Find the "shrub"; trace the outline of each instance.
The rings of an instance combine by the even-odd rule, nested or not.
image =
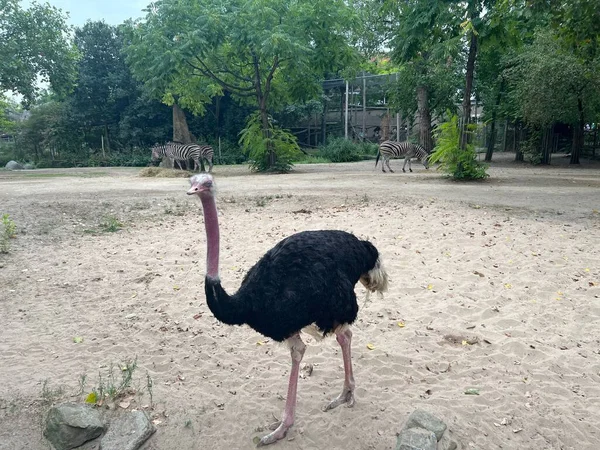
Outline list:
[[[351,162],[363,160],[365,155],[377,154],[377,145],[368,143],[355,143],[342,137],[330,138],[329,141],[326,145],[319,147],[318,155],[331,161],[332,162]]]
[[[432,164],[436,162],[440,163],[439,169],[443,171],[453,178],[463,180],[469,180],[482,179],[488,176],[486,172],[487,166],[477,161],[477,155],[473,144],[467,144],[467,149],[460,149],[460,130],[457,115],[452,115],[449,121],[440,124],[435,128],[436,140],[437,144],[429,159],[429,163]],[[469,133],[473,133],[473,128],[470,126]]]
[[[239,142],[244,153],[247,154],[251,162],[251,168],[256,171],[263,172],[289,172],[293,166],[292,160],[299,155],[300,149],[297,142],[297,138],[289,132],[277,127],[272,123],[272,119],[269,116],[268,131],[268,136],[265,136],[259,111],[249,116],[246,127],[240,133],[240,138]]]

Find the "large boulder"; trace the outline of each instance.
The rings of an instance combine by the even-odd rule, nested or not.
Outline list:
[[[137,450],[156,430],[144,412],[140,411],[132,411],[121,416],[110,424],[108,430],[101,440],[100,445],[100,450]]]
[[[104,429],[99,412],[91,406],[79,404],[67,403],[52,407],[48,413],[46,420],[46,426],[44,434],[57,450],[69,450],[80,446],[86,442],[96,438],[102,434]]]
[[[13,160],[11,160],[6,164],[5,168],[9,170],[23,170],[24,168],[21,164]]]
[[[397,439],[396,450],[437,450],[437,440],[435,434],[431,431],[421,428],[409,428],[401,431]]]

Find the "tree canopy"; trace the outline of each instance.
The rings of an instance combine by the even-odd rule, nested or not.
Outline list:
[[[29,9],[22,9],[19,0],[0,0],[0,91],[12,91],[23,96],[26,105],[34,99],[40,88],[40,82],[48,82],[56,94],[66,94],[71,88],[75,73],[74,64],[77,54],[71,42],[70,29],[66,24],[66,16],[61,10],[48,4],[31,3]]]
[[[534,161],[548,161],[538,156],[548,151],[551,136],[561,133],[561,150],[569,151],[575,165],[585,148],[584,134],[600,122],[600,11],[593,0],[471,0],[456,2],[449,0],[330,0],[164,0],[150,4],[142,19],[112,26],[100,21],[71,29],[62,10],[33,2],[25,9],[18,0],[0,0],[0,90],[21,93],[32,117],[21,125],[7,111],[14,106],[4,103],[1,126],[19,141],[18,149],[37,161],[51,158],[52,165],[67,157],[68,164],[142,162],[143,147],[172,135],[174,115],[185,121],[188,138],[222,144],[222,161],[250,160],[257,170],[287,170],[298,154],[297,133],[313,134],[306,142],[324,141],[322,129],[340,135],[340,128],[326,126],[332,115],[328,108],[343,110],[346,101],[342,85],[360,72],[394,74],[383,88],[378,85],[378,100],[413,124],[407,138],[420,141],[429,151],[439,147],[436,136],[443,140],[444,154],[463,164],[471,164],[483,144],[472,142],[475,136],[487,142],[486,160],[492,159],[499,129],[514,128],[513,147],[523,140]],[[364,100],[356,85],[350,101],[357,112]],[[460,167],[461,174],[480,173],[479,167]],[[456,135],[455,124],[461,128],[455,154],[451,155]],[[435,125],[444,122],[450,124],[434,133]],[[298,124],[311,124],[299,132]],[[319,140],[311,129],[319,128]]]

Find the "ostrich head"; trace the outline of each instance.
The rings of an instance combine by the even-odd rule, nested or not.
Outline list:
[[[193,195],[195,194],[201,197],[213,196],[215,191],[215,184],[213,178],[210,174],[205,173],[201,173],[191,177],[190,180],[191,187],[187,192],[188,195]]]

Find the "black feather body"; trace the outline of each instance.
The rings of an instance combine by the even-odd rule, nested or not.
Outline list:
[[[361,277],[375,267],[379,257],[378,251],[370,242],[360,240],[350,233],[334,230],[301,232],[285,238],[263,256],[247,273],[237,293],[230,296],[223,289],[218,279],[206,278],[205,288],[208,306],[217,319],[225,323],[240,325],[245,323],[260,333],[277,341],[282,341],[313,323],[325,334],[331,333],[337,326],[353,323],[357,316],[358,308],[354,287]]]

